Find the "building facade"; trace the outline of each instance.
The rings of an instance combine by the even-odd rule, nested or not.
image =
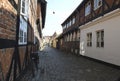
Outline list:
[[[120,54],[119,53],[120,44],[119,43],[120,40],[118,34],[119,36],[120,29],[119,31],[120,11],[120,0],[83,0],[81,3],[73,12],[62,24],[63,29],[63,33],[58,37],[59,47],[61,49],[68,51],[74,51],[76,46],[77,46],[79,50],[79,54],[88,57],[103,61],[109,63],[117,65],[120,65],[119,58]],[[80,42],[79,42],[76,44],[74,40],[74,39],[76,36]],[[77,37],[77,33],[74,34],[74,32],[76,32],[79,31],[79,33],[78,37]],[[75,48],[74,46],[75,44]]]
[[[57,48],[58,48],[64,51],[76,54],[79,54],[79,49],[80,37],[79,22],[80,21],[79,18],[79,14],[80,14],[77,8],[65,21],[61,24],[63,29],[63,33],[56,39],[58,39]]]
[[[57,39],[56,39],[58,35],[57,35],[56,31],[51,37],[51,47],[56,48],[57,48]]]
[[[87,19],[87,22],[84,24],[79,26],[79,27],[81,31],[80,38],[81,36],[80,43],[80,54],[85,56],[93,58],[99,60],[109,63],[114,64],[120,66],[120,59],[119,61],[120,54],[119,52],[120,44],[118,44],[120,40],[118,35],[120,34],[120,28],[119,30],[120,23],[119,25],[120,19],[120,1],[118,0],[89,0],[83,3],[87,6],[85,6],[85,19]],[[83,6],[82,8],[84,9]]]
[[[34,52],[38,50],[40,45],[40,41],[37,36],[36,37],[36,33],[34,32],[37,27],[38,23],[37,23],[38,16],[41,12],[42,13],[41,16],[38,17],[42,19],[40,20],[43,22],[39,22],[39,24],[42,25],[38,27],[44,28],[45,18],[46,5],[46,1],[42,0],[5,0],[0,0],[0,81],[16,81],[17,79],[28,66],[30,61],[30,53]],[[42,31],[42,29],[37,29],[38,31]],[[37,13],[38,9],[40,13]],[[41,10],[42,8],[43,10],[43,11]],[[37,5],[40,4],[42,5]],[[37,40],[38,38],[38,41],[35,40]]]

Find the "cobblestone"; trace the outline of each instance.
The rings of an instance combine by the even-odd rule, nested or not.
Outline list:
[[[109,66],[105,65],[104,64],[89,60],[89,59],[84,58],[80,56],[78,56],[71,54],[67,54],[60,51],[59,50],[48,47],[46,47],[43,51],[39,53],[40,59],[39,65],[39,69],[36,73],[36,75],[35,77],[28,80],[29,81],[120,81],[116,79],[120,78],[120,70]]]

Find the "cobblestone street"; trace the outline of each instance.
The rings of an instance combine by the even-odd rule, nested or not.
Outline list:
[[[72,54],[67,54],[60,51],[56,49],[48,47],[45,47],[44,51],[40,52],[39,55],[40,56],[39,69],[37,73],[36,74],[35,78],[31,79],[33,81],[118,81],[120,80],[116,80],[120,77],[120,70],[113,68],[109,66],[107,66],[103,64],[89,60],[83,57],[74,55]]]

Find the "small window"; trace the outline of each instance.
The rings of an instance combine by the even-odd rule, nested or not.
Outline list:
[[[102,0],[94,0],[94,10],[95,10],[102,6]]]
[[[97,39],[96,46],[99,47],[104,47],[104,30],[101,30],[96,32]]]
[[[69,21],[70,27],[72,25],[71,20]]]
[[[72,20],[72,24],[76,23],[75,22],[75,16]]]
[[[91,4],[92,3],[88,2],[85,7],[85,16],[89,15],[91,12]]]
[[[87,36],[87,46],[90,47],[92,46],[92,33],[88,33]]]
[[[21,9],[22,9],[22,13],[25,14],[25,0],[22,0]]]

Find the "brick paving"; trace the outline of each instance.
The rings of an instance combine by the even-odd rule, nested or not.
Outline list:
[[[27,80],[20,80],[23,81],[120,81],[120,80],[117,79],[120,78],[120,70],[109,66],[105,65],[104,64],[93,61],[90,60],[80,56],[78,56],[71,54],[64,53],[56,49],[48,47],[46,47],[43,51],[39,53],[40,59],[39,65],[39,69],[40,70],[36,71],[36,75],[33,79],[32,77],[27,75],[27,73],[25,77],[28,78],[29,76],[29,79]]]

